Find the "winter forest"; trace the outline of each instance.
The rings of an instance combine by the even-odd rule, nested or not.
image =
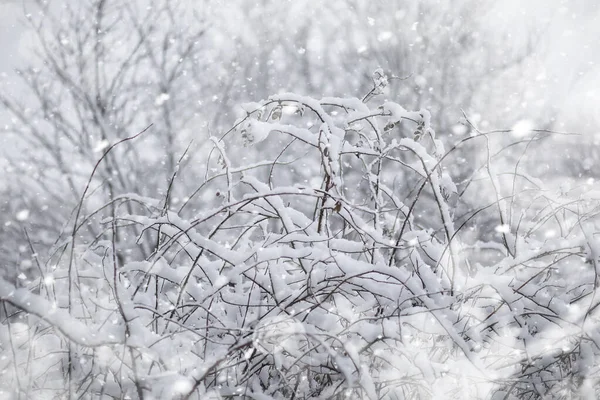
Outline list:
[[[600,399],[600,6],[593,0],[0,0],[0,399],[196,400],[215,399],[442,399]]]

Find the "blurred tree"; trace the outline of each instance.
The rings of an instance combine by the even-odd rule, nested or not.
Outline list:
[[[506,77],[517,75],[533,52],[543,31],[524,34],[521,43],[486,26],[493,3],[468,0],[370,2],[366,0],[254,2],[235,0],[224,7],[209,2],[140,0],[127,3],[111,0],[88,0],[61,4],[35,0],[37,8],[28,14],[34,42],[31,66],[19,69],[20,83],[6,82],[0,101],[12,114],[14,121],[6,126],[14,151],[9,151],[2,197],[2,213],[14,217],[19,210],[29,210],[28,223],[33,224],[32,240],[48,246],[67,220],[83,189],[85,179],[106,147],[154,122],[153,128],[140,139],[144,144],[133,148],[130,143],[112,153],[97,175],[93,192],[98,201],[85,203],[92,209],[118,194],[131,192],[167,198],[162,189],[177,168],[177,161],[193,137],[196,143],[184,161],[193,166],[207,154],[197,149],[209,132],[219,131],[229,124],[236,109],[242,118],[246,113],[237,106],[240,102],[265,98],[270,94],[291,91],[319,97],[325,94],[361,97],[371,89],[371,74],[377,67],[404,80],[391,79],[384,96],[415,110],[432,109],[432,127],[445,143],[452,136],[469,134],[459,122],[462,109],[482,116],[472,119],[484,128],[499,118],[504,93],[519,91],[507,83]],[[460,184],[468,181],[476,167],[484,164],[480,151],[468,145],[453,153],[454,162],[448,166]],[[17,262],[14,248],[29,248],[19,223],[13,217],[6,228],[5,251],[0,250],[0,258]],[[190,172],[173,190],[195,184],[194,173]],[[167,207],[182,199],[175,193],[168,196]],[[514,123],[523,115],[513,111],[512,119],[502,125]],[[250,156],[245,149],[235,156]]]
[[[162,195],[167,208],[177,197],[155,192],[167,182],[177,169],[177,160],[190,140],[190,130],[203,102],[203,91],[212,81],[203,77],[208,72],[207,60],[200,56],[206,30],[205,17],[180,2],[126,2],[106,0],[87,0],[80,2],[55,4],[40,0],[35,2],[36,9],[27,15],[36,40],[31,66],[17,70],[21,83],[0,93],[0,102],[14,117],[5,132],[13,137],[14,151],[7,153],[6,178],[3,196],[8,200],[1,209],[5,214],[15,216],[19,209],[28,210],[28,221],[31,226],[31,239],[47,249],[57,237],[81,196],[87,179],[95,163],[110,145],[139,131],[152,122],[154,126],[142,140],[143,144],[135,148],[127,144],[108,155],[96,174],[89,195],[89,211],[109,200],[112,209],[118,207],[117,196],[127,193],[142,195]],[[24,248],[26,241],[19,224],[9,224],[2,231],[3,261],[15,261],[15,248]],[[104,229],[98,217],[88,221],[97,240]],[[146,253],[152,250],[147,244],[140,247]]]

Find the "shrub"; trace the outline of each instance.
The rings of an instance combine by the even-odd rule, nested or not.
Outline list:
[[[77,215],[70,240],[57,246],[62,253],[48,265],[39,264],[40,277],[23,290],[0,280],[0,297],[7,317],[1,327],[0,389],[16,398],[145,398],[201,399],[218,398],[291,399],[314,398],[414,399],[433,398],[567,398],[578,393],[594,397],[598,332],[597,323],[598,251],[594,220],[598,208],[594,192],[576,196],[548,193],[516,165],[504,166],[490,144],[496,135],[509,135],[508,131],[483,133],[465,121],[472,133],[446,151],[432,128],[427,110],[409,111],[390,101],[373,108],[357,98],[311,98],[289,93],[276,95],[262,102],[245,105],[246,115],[221,137],[212,137],[203,181],[177,209],[168,201],[125,194],[91,215],[104,215],[105,233],[89,244],[76,242],[90,215]],[[456,185],[445,169],[456,149],[471,141],[482,143],[485,161],[470,184]],[[137,259],[128,251],[141,241],[152,242],[154,251],[147,259]],[[509,148],[528,148],[552,132],[535,131]],[[386,84],[383,73],[374,74],[373,96]],[[469,188],[477,190],[477,208],[465,201]],[[193,200],[204,205],[197,212],[189,209]],[[478,232],[491,232],[491,240],[483,241]],[[132,225],[144,233],[132,239]],[[174,175],[169,190],[178,182]]]

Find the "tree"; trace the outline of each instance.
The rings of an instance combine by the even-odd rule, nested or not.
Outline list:
[[[61,245],[54,246],[58,235],[72,216],[73,210],[80,200],[85,181],[103,151],[128,133],[153,123],[153,128],[138,147],[126,145],[109,154],[97,173],[89,194],[96,200],[86,199],[86,205],[98,206],[125,193],[156,196],[156,191],[171,179],[177,168],[178,160],[191,140],[189,129],[196,121],[209,81],[196,78],[207,72],[207,63],[200,54],[206,26],[202,16],[177,2],[153,2],[152,8],[143,2],[118,2],[107,0],[92,0],[58,5],[39,0],[34,3],[38,11],[27,14],[37,42],[34,55],[38,61],[34,66],[17,71],[22,85],[10,87],[0,97],[0,103],[14,116],[5,133],[12,135],[13,152],[7,154],[8,164],[5,168],[8,177],[19,177],[15,180],[7,180],[2,197],[22,199],[6,203],[2,211],[14,215],[21,210],[28,212],[31,239],[42,253],[61,251]],[[14,264],[17,254],[12,249],[20,246],[29,250],[28,241],[18,223],[12,223],[3,233],[3,260]],[[94,217],[85,222],[91,224],[88,240],[102,236],[104,228]],[[179,198],[173,193],[162,193],[166,208]],[[30,277],[33,265],[30,261],[22,271]],[[138,248],[146,254],[152,251],[151,245],[143,245]]]

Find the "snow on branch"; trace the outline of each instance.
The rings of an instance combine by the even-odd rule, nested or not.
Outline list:
[[[44,321],[57,330],[69,340],[81,346],[88,347],[95,347],[111,345],[119,343],[123,343],[123,338],[118,337],[114,332],[101,332],[95,327],[87,325],[77,319],[72,317],[68,312],[38,295],[34,294],[26,288],[15,288],[15,286],[0,278],[0,301],[4,301],[25,312],[35,316]]]

